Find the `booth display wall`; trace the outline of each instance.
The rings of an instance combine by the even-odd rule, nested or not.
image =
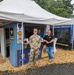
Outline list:
[[[16,59],[17,61],[17,56],[16,51],[20,49],[22,46],[22,45],[17,43],[17,23],[13,25],[15,26],[13,27],[14,31],[14,39],[10,39],[10,44],[11,42],[10,49],[10,61],[12,65],[16,67],[17,63]]]
[[[57,42],[59,43],[68,44],[72,44],[72,40],[74,42],[72,39],[73,35],[74,35],[74,31],[73,27],[74,27],[73,25],[70,25],[66,26],[68,25],[64,26],[63,25],[61,26],[54,26],[54,36],[59,39],[58,40]],[[51,26],[51,28],[52,28],[52,27]],[[61,40],[61,41],[60,42],[60,40]]]
[[[21,43],[17,43],[17,23],[13,23],[2,27],[3,28],[9,28],[9,29],[13,28],[13,39],[9,38],[10,48],[10,58],[9,56],[10,60],[9,58],[11,64],[15,67],[22,65],[22,49],[21,51],[22,47],[22,44]],[[28,62],[29,58],[29,55],[28,54],[30,50],[30,46],[29,48],[23,49],[23,53],[27,56],[25,58],[24,56],[23,62],[24,60],[24,64]],[[40,53],[38,57],[40,60],[42,53],[42,46],[40,49]],[[25,28],[24,26],[23,31],[25,31]],[[25,36],[25,32],[22,34]],[[38,27],[37,25],[36,27]],[[25,23],[24,25],[25,26]],[[10,38],[10,35],[9,36]],[[24,38],[25,38],[26,37],[24,37]],[[6,39],[5,38],[5,40],[6,40]]]
[[[9,38],[10,46],[10,63],[14,66],[16,67],[17,64],[16,63],[17,58],[15,57],[17,57],[16,52],[18,50],[22,47],[22,45],[17,43],[17,23],[11,23],[11,24],[1,27],[4,28],[13,28],[14,35],[13,33],[14,38],[12,39]],[[5,40],[6,40],[6,39],[5,38]],[[6,47],[6,46],[5,45],[5,47]],[[6,53],[5,54],[6,56]],[[5,58],[6,58],[6,57],[5,56]]]

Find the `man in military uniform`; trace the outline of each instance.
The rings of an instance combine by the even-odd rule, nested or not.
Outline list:
[[[41,40],[40,36],[37,35],[37,29],[33,29],[33,34],[34,35],[30,36],[29,41],[30,47],[31,49],[30,50],[29,63],[33,61],[34,66],[36,62],[36,61],[38,58],[39,53],[40,53],[39,49],[41,45]]]

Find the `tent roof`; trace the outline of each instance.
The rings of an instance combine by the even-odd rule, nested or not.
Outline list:
[[[37,4],[32,0],[21,0],[23,1],[19,0],[3,0],[0,4],[0,19],[12,21],[17,21],[22,22],[33,23],[46,24],[55,25],[59,25],[64,24],[65,25],[69,24],[73,24],[73,20],[71,19],[69,19],[57,16],[51,13],[50,13],[43,9]]]

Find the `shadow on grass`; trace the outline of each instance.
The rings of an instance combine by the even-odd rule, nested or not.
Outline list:
[[[53,64],[40,67],[30,68],[29,68],[25,71],[24,69],[17,72],[11,71],[5,71],[1,72],[0,70],[0,75],[74,75],[74,63],[66,63],[64,64]]]

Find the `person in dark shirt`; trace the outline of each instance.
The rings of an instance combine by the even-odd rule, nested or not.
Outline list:
[[[46,52],[48,53],[49,61],[53,61],[52,60],[54,57],[52,53],[53,47],[54,38],[51,34],[51,32],[52,31],[48,30],[48,34],[44,36],[43,40],[46,44]]]

